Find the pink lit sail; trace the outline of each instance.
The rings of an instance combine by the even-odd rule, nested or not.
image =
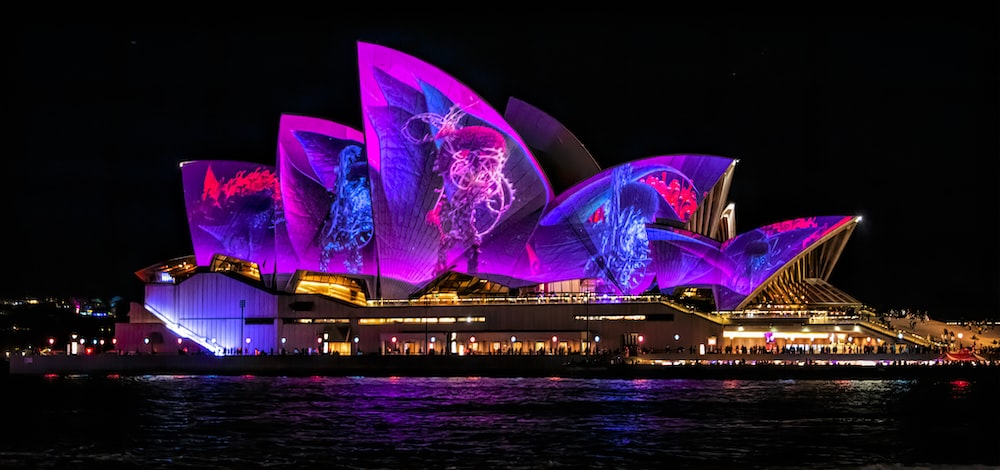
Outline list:
[[[358,43],[360,83],[367,146],[372,175],[372,199],[380,272],[392,281],[383,284],[388,293],[407,295],[443,272],[454,271],[484,277],[495,276],[511,280],[522,277],[516,267],[526,262],[525,244],[544,208],[553,195],[546,179],[525,145],[501,115],[456,79],[417,59],[378,45]]]
[[[182,168],[186,208],[191,236],[198,265],[209,265],[214,254],[221,254],[256,263],[262,267],[274,265],[274,233],[272,221],[275,206],[281,202],[274,168],[268,166],[243,162],[221,161],[198,161],[185,163]]]

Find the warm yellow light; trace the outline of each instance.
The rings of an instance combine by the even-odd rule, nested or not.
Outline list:
[[[820,339],[827,338],[827,333],[807,332],[777,332],[772,334],[772,338],[782,338],[794,340],[799,338],[808,339]],[[748,331],[723,331],[723,338],[765,338],[765,332],[757,331],[758,332]]]

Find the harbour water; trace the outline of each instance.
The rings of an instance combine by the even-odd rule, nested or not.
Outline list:
[[[720,468],[983,469],[1000,467],[1000,424],[997,420],[998,381],[932,380],[744,380],[439,377],[317,377],[175,375],[113,376],[2,376],[4,437],[0,441],[0,468],[200,469],[419,468],[451,469],[626,468]]]

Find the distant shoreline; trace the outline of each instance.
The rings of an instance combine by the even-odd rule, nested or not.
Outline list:
[[[749,379],[753,380],[814,379],[832,380],[873,379],[1000,380],[1000,362],[917,364],[934,358],[921,356],[880,356],[870,358],[873,365],[829,364],[830,355],[814,356],[751,355],[751,359],[720,356],[690,356],[673,355],[670,360],[686,364],[666,365],[653,363],[644,355],[642,363],[630,363],[603,357],[566,356],[238,356],[181,355],[98,356],[17,356],[9,360],[9,376],[59,376],[80,375],[95,376],[194,375],[312,376],[513,377],[550,377],[628,379]],[[851,358],[842,356],[832,359],[845,361]],[[725,359],[725,364],[713,363]]]

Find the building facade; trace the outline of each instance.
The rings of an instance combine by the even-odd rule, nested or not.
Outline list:
[[[119,350],[142,352],[196,351],[217,354],[637,354],[647,350],[717,351],[743,343],[773,347],[852,343],[859,338],[839,335],[842,327],[855,333],[862,304],[826,282],[860,217],[829,215],[795,218],[736,234],[735,206],[727,199],[737,160],[713,155],[681,154],[644,157],[603,170],[570,131],[542,111],[512,97],[503,116],[452,76],[416,58],[382,46],[358,42],[358,62],[364,127],[357,129],[315,117],[286,114],[280,118],[275,165],[210,159],[182,163],[183,188],[194,254],[144,268],[135,273],[147,284],[142,310],[152,321],[121,325]],[[764,329],[757,319],[774,318]]]

